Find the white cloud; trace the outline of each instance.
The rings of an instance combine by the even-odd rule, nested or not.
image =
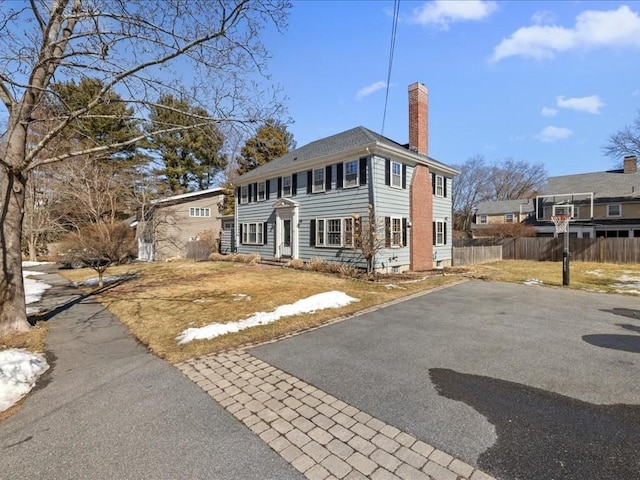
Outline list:
[[[421,6],[413,10],[410,22],[422,25],[435,25],[447,31],[451,23],[482,20],[492,14],[498,7],[496,1],[466,0],[435,0],[430,2],[426,2]]]
[[[558,112],[558,110],[553,108],[547,107],[543,107],[541,110],[541,114],[544,116],[555,116]]]
[[[533,14],[531,18],[532,23],[539,25],[546,24],[550,24],[555,22],[556,17],[552,12],[548,11],[538,11]]]
[[[548,25],[534,25],[520,28],[494,48],[491,60],[495,62],[511,56],[519,56],[537,59],[552,58],[558,53],[580,48],[585,49],[601,47],[629,47],[640,48],[640,15],[632,10],[627,6],[623,5],[616,10],[602,11],[584,11],[577,16],[575,25],[571,28]]]
[[[548,126],[541,130],[536,136],[537,139],[542,142],[549,143],[564,139],[570,137],[573,133],[573,131],[567,128],[551,126]]]
[[[356,94],[356,100],[360,100],[370,95],[378,90],[386,88],[387,83],[383,81],[379,81],[367,86],[360,89]]]
[[[592,95],[592,96],[576,98],[566,98],[562,96],[557,97],[557,107],[594,114],[599,114],[602,107],[605,105],[597,95]]]

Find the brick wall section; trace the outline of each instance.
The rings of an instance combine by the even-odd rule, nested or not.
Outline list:
[[[428,155],[428,92],[426,86],[420,83],[414,83],[408,87],[409,101],[409,144],[412,149],[417,149],[418,153]]]
[[[433,268],[433,229],[432,220],[433,204],[431,177],[428,167],[421,165],[416,165],[413,175],[410,188],[410,216],[411,221],[410,236],[410,270],[417,271],[429,270]]]

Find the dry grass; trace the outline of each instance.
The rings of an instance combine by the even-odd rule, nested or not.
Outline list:
[[[336,317],[351,314],[378,304],[459,280],[459,276],[438,274],[428,278],[417,276],[411,282],[378,283],[366,282],[313,272],[260,265],[223,262],[183,262],[140,264],[109,268],[108,275],[137,274],[136,278],[104,290],[97,294],[99,300],[104,304],[127,325],[134,335],[154,353],[171,362],[243,345],[264,341],[324,323]],[[314,313],[285,318],[277,322],[208,340],[198,340],[182,345],[177,345],[176,336],[188,327],[200,327],[213,322],[223,323],[240,320],[260,311],[268,311],[312,295],[333,290],[341,291],[361,300],[339,309],[328,309]],[[64,272],[72,281],[81,281],[95,274],[89,269]]]
[[[640,284],[640,265],[632,264],[612,264],[581,262],[570,262],[570,284],[568,288],[600,292],[638,294],[638,284]],[[543,285],[562,286],[562,262],[542,262],[509,260],[470,267],[473,277],[490,280],[517,283],[522,283],[533,280],[539,280]]]

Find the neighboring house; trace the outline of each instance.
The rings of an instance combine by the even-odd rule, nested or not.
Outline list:
[[[177,195],[152,201],[147,208],[139,212],[137,225],[138,251],[138,259],[146,261],[162,261],[173,258],[193,258],[196,254],[195,247],[216,250],[220,235],[221,223],[218,213],[218,204],[222,202],[224,195],[223,190],[219,188]],[[208,252],[200,252],[200,258]]]
[[[493,202],[482,202],[478,206],[473,227],[474,237],[482,236],[481,232],[488,224],[509,222],[519,210],[515,210],[516,202],[528,202],[521,212],[527,216],[519,220],[534,227],[539,236],[555,236],[555,226],[551,220],[552,215],[565,214],[570,216],[569,233],[580,238],[613,237],[633,237],[640,238],[640,174],[637,168],[637,156],[629,156],[624,158],[623,168],[618,170],[550,177],[543,193],[530,200]]]
[[[409,144],[400,144],[363,127],[359,127],[310,143],[243,175],[236,180],[236,250],[240,253],[258,253],[264,258],[310,260],[316,258],[366,267],[366,263],[354,239],[362,232],[370,205],[380,225],[378,232],[381,249],[375,257],[375,269],[388,271],[424,270],[439,266],[450,265],[452,256],[452,179],[458,171],[427,156],[428,140],[427,88],[419,82],[409,86]]]
[[[473,238],[483,237],[483,231],[498,224],[513,223],[522,223],[535,216],[535,203],[533,199],[516,199],[518,200],[496,201],[492,201],[480,202],[477,206],[475,213],[475,221],[472,225]]]

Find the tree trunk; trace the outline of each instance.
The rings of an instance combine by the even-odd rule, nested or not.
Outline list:
[[[30,328],[27,318],[24,285],[22,273],[21,238],[25,196],[25,177],[15,173],[3,165],[0,171],[0,267],[1,271],[0,282],[0,335],[13,332],[26,331]]]
[[[38,240],[37,236],[31,235],[30,236],[27,242],[28,243],[29,259],[29,260],[33,262],[37,261],[37,246]]]

